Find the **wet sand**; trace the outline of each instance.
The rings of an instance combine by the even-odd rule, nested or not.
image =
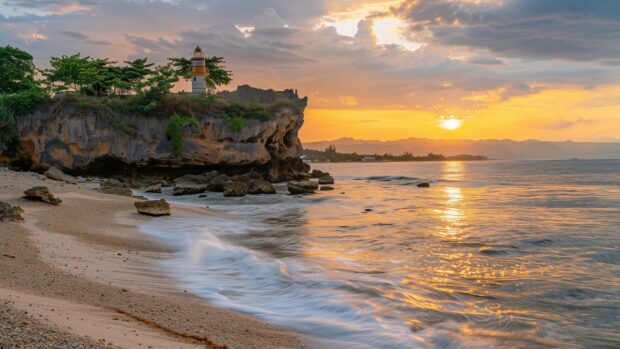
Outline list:
[[[151,240],[138,232],[137,225],[152,219],[135,213],[134,198],[102,194],[93,191],[94,184],[71,185],[43,178],[37,174],[6,171],[0,171],[0,200],[24,208],[25,224],[0,222],[0,347],[12,347],[15,343],[24,348],[110,348],[307,348],[309,343],[302,335],[266,324],[254,318],[216,307],[187,293],[153,266],[156,260],[170,257],[175,251]],[[64,203],[54,206],[21,198],[25,189],[44,184]],[[205,210],[173,206],[173,215],[210,214]]]

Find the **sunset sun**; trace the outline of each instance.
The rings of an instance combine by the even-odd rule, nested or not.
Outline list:
[[[455,130],[461,127],[462,125],[462,120],[454,118],[449,118],[451,119],[444,119],[440,121],[440,126],[445,129],[448,130]]]

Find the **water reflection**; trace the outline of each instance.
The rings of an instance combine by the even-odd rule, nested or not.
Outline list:
[[[459,161],[449,161],[443,163],[442,171],[443,173],[442,179],[448,181],[460,181],[465,180],[464,175],[466,171],[466,163]]]
[[[439,227],[438,233],[442,238],[451,239],[458,239],[462,238],[464,222],[467,218],[463,209],[465,199],[461,189],[457,187],[443,187],[442,189],[444,201],[443,208],[434,210],[435,213],[438,214],[442,223]]]

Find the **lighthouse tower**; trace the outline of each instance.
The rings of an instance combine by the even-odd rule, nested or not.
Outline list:
[[[197,46],[194,51],[192,59],[191,58],[192,64],[191,78],[192,82],[192,94],[198,94],[203,95],[207,93],[206,77],[208,73],[206,66],[206,62],[201,48]]]

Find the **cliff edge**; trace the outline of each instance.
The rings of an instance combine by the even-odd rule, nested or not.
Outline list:
[[[167,113],[118,113],[121,108],[108,101],[96,101],[97,105],[88,104],[81,100],[65,96],[55,98],[49,103],[37,107],[33,113],[19,117],[16,121],[17,139],[12,145],[0,145],[0,161],[24,169],[40,171],[53,166],[74,174],[101,174],[105,175],[134,173],[165,174],[175,175],[180,173],[213,169],[230,173],[240,173],[252,170],[260,171],[272,181],[281,181],[294,179],[309,168],[299,158],[302,152],[302,146],[298,134],[304,122],[304,110],[307,104],[307,98],[299,98],[294,90],[277,91],[256,89],[248,86],[241,86],[234,92],[222,92],[212,98],[181,95],[171,96],[170,109]],[[182,150],[175,152],[171,137],[168,131],[170,115],[179,113],[180,109],[184,115],[190,115],[197,123],[182,126]],[[263,111],[260,117],[240,116],[248,107]]]

